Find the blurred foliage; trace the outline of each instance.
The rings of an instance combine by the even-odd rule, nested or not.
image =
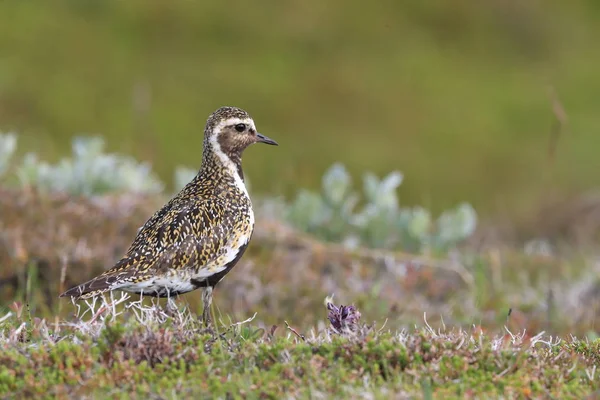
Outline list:
[[[16,135],[11,133],[7,134],[0,133],[0,178],[6,173],[10,164],[12,158],[16,149],[17,143],[17,139]]]
[[[421,207],[401,208],[396,189],[402,184],[403,176],[397,171],[380,180],[372,172],[364,175],[363,198],[353,190],[351,178],[345,167],[340,164],[335,164],[323,175],[321,192],[317,193],[302,189],[288,207],[284,207],[286,219],[299,228],[326,240],[343,242],[350,246],[365,245],[377,248],[401,249],[414,252],[444,252],[470,236],[475,230],[477,217],[474,209],[468,204],[463,203],[453,210],[446,211],[434,222],[429,211]]]
[[[141,194],[158,193],[162,191],[163,185],[153,173],[148,163],[139,163],[130,157],[117,154],[108,154],[104,152],[104,140],[99,137],[78,137],[73,140],[72,147],[72,156],[68,158],[62,158],[58,163],[54,164],[39,160],[35,153],[27,153],[20,164],[16,166],[16,174],[22,186],[27,187],[33,186],[44,191],[54,191],[66,193],[73,195],[84,195],[89,196],[122,191]],[[8,166],[12,154],[16,148],[16,135],[0,135],[0,148],[8,151],[0,151],[0,166],[4,165]]]
[[[257,192],[275,192],[292,196],[300,186],[317,190],[324,170],[334,162],[341,162],[356,179],[364,170],[380,174],[399,169],[409,177],[403,184],[403,200],[406,205],[424,204],[436,213],[467,198],[480,213],[499,210],[512,215],[527,212],[549,188],[568,195],[597,185],[600,109],[597,39],[600,35],[600,9],[595,0],[534,2],[488,0],[479,2],[457,0],[434,2],[385,0],[368,6],[359,1],[286,3],[272,1],[223,3],[149,0],[115,1],[1,1],[0,6],[0,130],[22,132],[22,141],[46,160],[57,160],[69,153],[72,136],[82,131],[104,135],[109,150],[152,161],[162,179],[170,183],[176,165],[200,166],[203,123],[210,112],[223,104],[239,105],[252,113],[260,130],[279,141],[279,149],[252,148],[244,164]],[[568,116],[552,165],[547,151],[555,119],[548,86],[553,87]]]
[[[175,170],[174,182],[174,186],[176,190],[180,190],[196,176],[199,170],[189,168],[184,166],[177,166]]]
[[[432,218],[430,212],[421,207],[400,208],[396,191],[404,177],[398,172],[393,172],[380,181],[372,172],[364,176],[363,198],[353,190],[351,177],[344,166],[338,163],[333,165],[322,178],[322,189],[320,194],[300,188],[296,198],[289,203],[283,203],[277,198],[266,198],[261,200],[270,211],[303,231],[329,241],[342,242],[351,247],[359,245],[380,248],[401,249],[414,252],[444,252],[470,236],[474,232],[476,224],[476,213],[469,204],[461,204],[454,210],[445,211],[435,222]],[[162,193],[164,186],[155,175],[148,163],[139,163],[133,158],[118,154],[105,153],[103,139],[99,137],[76,137],[72,144],[72,157],[61,159],[56,165],[40,160],[36,153],[27,153],[21,161],[9,165],[16,148],[16,134],[0,134],[0,173],[12,168],[22,187],[34,187],[43,191],[52,191],[72,195],[96,196],[111,193],[153,194]],[[179,190],[196,175],[197,171],[186,167],[178,166],[175,171],[175,186]]]

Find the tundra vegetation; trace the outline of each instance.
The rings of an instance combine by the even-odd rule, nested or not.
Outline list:
[[[291,198],[252,195],[257,211],[257,230],[246,256],[216,291],[215,330],[209,331],[199,324],[200,294],[194,292],[177,300],[178,312],[166,314],[163,301],[117,293],[75,304],[57,297],[64,289],[106,269],[122,253],[143,221],[196,172],[181,165],[174,173],[172,188],[162,182],[149,165],[124,155],[107,152],[100,137],[75,137],[70,155],[50,163],[34,153],[19,152],[17,134],[1,134],[0,147],[0,397],[119,397],[176,398],[196,396],[216,398],[397,398],[417,396],[425,398],[539,397],[580,398],[598,389],[597,366],[599,362],[597,261],[581,252],[568,251],[548,240],[536,239],[517,245],[500,245],[485,238],[483,224],[468,201],[436,214],[424,207],[404,206],[400,200],[403,176],[398,170],[381,177],[368,172],[356,183],[341,162],[324,171],[320,189],[299,189]]]

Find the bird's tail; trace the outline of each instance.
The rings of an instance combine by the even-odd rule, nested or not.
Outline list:
[[[76,300],[92,298],[110,290],[114,288],[115,281],[115,277],[110,275],[101,275],[87,282],[83,283],[68,290],[61,294],[60,297],[70,297]]]

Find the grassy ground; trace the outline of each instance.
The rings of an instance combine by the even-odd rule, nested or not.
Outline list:
[[[337,332],[331,328],[304,331],[281,325],[265,326],[249,320],[223,327],[217,335],[200,328],[196,319],[184,310],[168,318],[161,309],[129,302],[125,311],[120,303],[128,299],[124,297],[92,308],[87,308],[71,323],[57,323],[31,318],[22,306],[14,309],[15,313],[3,317],[0,327],[0,396],[69,398],[75,397],[160,398],[185,398],[201,396],[205,398],[458,398],[581,398],[598,389],[596,375],[600,342],[570,338],[563,340],[540,334],[533,337],[506,331],[493,335],[477,329],[462,330],[449,328],[436,331],[427,325],[400,332],[391,331],[382,326],[369,326],[359,323]]]

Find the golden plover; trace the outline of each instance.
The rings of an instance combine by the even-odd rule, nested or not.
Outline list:
[[[233,107],[221,107],[208,117],[204,133],[202,164],[198,174],[173,198],[143,225],[124,256],[114,267],[89,281],[70,289],[61,295],[79,299],[94,297],[108,291],[117,290],[157,297],[173,297],[199,288],[203,289],[203,320],[206,325],[210,324],[210,308],[213,288],[234,267],[246,250],[254,230],[254,216],[251,201],[245,186],[241,159],[243,150],[255,143],[278,145],[275,141],[257,132],[253,120],[246,111]]]

